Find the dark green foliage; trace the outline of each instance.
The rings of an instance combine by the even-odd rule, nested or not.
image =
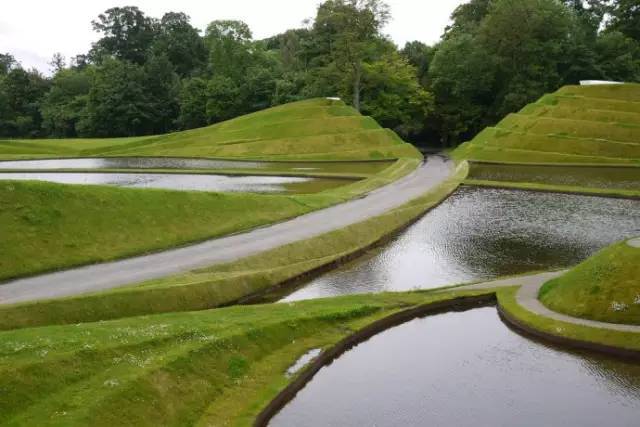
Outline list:
[[[87,101],[87,96],[91,87],[91,78],[88,72],[71,69],[65,69],[58,72],[52,80],[51,88],[42,101],[41,108],[43,119],[43,126],[48,135],[59,137],[73,137],[77,136],[76,127],[83,114]]]
[[[640,82],[640,48],[637,0],[470,0],[455,9],[440,42],[432,47],[415,40],[398,49],[383,32],[391,14],[383,0],[326,0],[318,5],[316,16],[302,28],[288,30],[265,40],[255,40],[247,23],[231,20],[213,20],[202,36],[183,12],[169,12],[156,20],[134,6],[109,8],[91,24],[101,37],[88,54],[73,57],[66,66],[64,57],[55,54],[51,64],[54,76],[48,80],[32,71],[24,71],[9,53],[0,55],[0,137],[52,137],[145,135],[203,126],[280,104],[316,97],[339,97],[405,137],[447,146],[456,145],[550,91],[588,79]]]
[[[19,67],[14,68],[10,61],[4,61],[10,70],[5,76],[0,75],[0,135],[12,137],[23,136],[34,137],[40,135],[42,119],[41,115],[40,104],[43,97],[47,92],[50,83],[40,74],[36,70],[26,71]]]
[[[104,137],[111,136],[130,136],[150,133],[153,128],[152,106],[148,101],[148,95],[145,90],[146,74],[143,67],[128,62],[112,59],[108,59],[93,72],[92,86],[87,99],[86,117],[79,124],[79,133],[83,136],[87,135]]]
[[[152,44],[158,30],[158,25],[156,20],[145,16],[143,12],[134,6],[111,8],[99,15],[97,20],[92,21],[93,30],[102,34],[102,38],[93,46],[91,53],[92,58],[99,62],[104,58],[112,57],[133,62],[139,64],[143,64],[147,57],[148,51]]]
[[[165,55],[173,66],[177,74],[182,77],[193,75],[206,66],[207,52],[204,41],[199,35],[199,31],[189,24],[189,17],[183,13],[169,12],[164,15],[161,20],[159,32],[151,48],[152,52],[157,56]]]

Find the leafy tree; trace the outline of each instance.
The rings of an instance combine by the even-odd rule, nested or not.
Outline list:
[[[18,65],[18,64],[14,57],[8,53],[0,54],[0,76],[3,76],[7,74],[14,68]]]
[[[152,50],[156,56],[165,55],[169,60],[180,77],[190,76],[204,68],[207,58],[207,53],[203,39],[199,36],[199,31],[191,25],[189,17],[185,13],[169,12],[164,15],[160,21],[158,35],[153,43]]]
[[[620,32],[626,36],[640,42],[640,3],[636,0],[614,0],[608,9],[611,16],[611,20],[608,26],[608,30]]]
[[[365,114],[375,117],[383,126],[395,129],[403,135],[419,133],[423,129],[424,121],[432,106],[432,97],[418,82],[416,68],[397,52],[393,52],[370,64],[364,64],[362,109]]]
[[[12,137],[35,137],[40,136],[40,127],[42,119],[40,111],[40,101],[48,89],[48,82],[37,70],[26,71],[19,67],[10,70],[0,81],[0,92],[4,102],[0,118],[0,135]]]
[[[425,44],[419,41],[413,41],[411,42],[407,42],[401,52],[401,53],[408,61],[412,65],[416,68],[418,81],[425,86],[428,71],[436,51],[436,49]]]
[[[617,81],[636,82],[640,82],[640,44],[619,32],[609,31],[604,33],[597,39],[595,49],[597,56],[597,63],[604,79]]]
[[[53,55],[53,56],[49,64],[52,68],[52,71],[54,74],[59,72],[63,70],[66,66],[66,61],[63,55],[59,52],[58,52]]]
[[[240,88],[230,77],[220,75],[214,77],[208,81],[207,88],[207,97],[206,108],[207,122],[212,123],[227,120],[240,114],[243,109],[243,105]]]
[[[566,7],[554,0],[496,0],[490,4],[488,16],[482,21],[479,36],[488,53],[496,58],[497,62],[499,77],[503,82],[502,89],[498,94],[494,109],[498,117],[521,108],[527,103],[560,86],[563,82],[557,65],[562,61],[565,51],[567,38],[571,28],[571,17]]]
[[[157,21],[146,16],[141,10],[134,6],[110,8],[98,16],[97,20],[91,21],[94,31],[101,33],[103,37],[94,44],[90,55],[92,59],[99,62],[106,56],[128,61],[141,65],[145,62],[150,48],[158,32],[158,25]]]
[[[435,98],[435,111],[430,119],[440,135],[442,144],[446,146],[461,142],[483,128],[489,119],[488,111],[495,100],[495,95],[497,84],[496,61],[475,36],[468,34],[462,34],[455,37],[450,37],[444,40],[438,48],[429,71],[429,87]]]
[[[88,70],[65,69],[58,72],[53,78],[49,92],[44,96],[41,107],[43,119],[43,126],[48,135],[56,137],[73,137],[77,136],[77,132],[76,127],[85,112],[87,97],[91,87],[91,77]]]
[[[179,79],[177,75],[173,70],[172,64],[166,55],[162,54],[158,55],[154,55],[148,60],[144,66],[144,73],[145,77],[143,86],[148,104],[146,110],[150,114],[151,130],[152,133],[165,133],[172,129],[179,114]]]
[[[443,37],[445,39],[464,34],[475,34],[479,28],[481,23],[488,14],[491,4],[493,0],[471,0],[470,2],[462,4],[455,9],[451,16],[452,24],[446,28]]]
[[[250,29],[244,22],[236,21],[221,20],[211,22],[208,26],[205,33],[205,42],[209,52],[209,74],[221,76],[237,80],[242,79],[244,72],[251,62],[252,40],[252,34]]]
[[[208,124],[207,109],[207,87],[208,83],[206,79],[198,77],[183,80],[181,87],[179,96],[180,114],[178,120],[178,124],[180,128],[185,129],[200,127],[204,126]]]
[[[365,63],[374,60],[379,41],[381,38],[380,31],[387,22],[390,16],[388,6],[380,0],[329,0],[319,6],[314,28],[315,33],[321,37],[328,46],[329,57],[333,67],[347,78],[351,92],[351,100],[354,107],[360,111],[363,72]]]
[[[89,92],[85,117],[78,124],[78,131],[81,136],[96,136],[100,137],[129,136],[149,134],[153,129],[153,112],[145,88],[146,74],[143,67],[126,61],[107,58],[92,74],[91,88]]]

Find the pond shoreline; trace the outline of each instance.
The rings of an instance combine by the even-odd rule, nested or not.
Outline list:
[[[495,291],[490,293],[476,296],[463,296],[443,301],[429,303],[396,313],[376,321],[352,334],[327,350],[323,351],[317,358],[303,369],[299,375],[282,390],[278,394],[256,417],[253,424],[256,427],[266,427],[274,416],[288,403],[310,382],[320,369],[330,364],[339,357],[357,345],[384,331],[400,325],[414,319],[440,313],[455,311],[465,311],[469,309],[496,305],[497,300]]]

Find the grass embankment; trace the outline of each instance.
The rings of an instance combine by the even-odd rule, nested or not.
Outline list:
[[[208,127],[163,135],[131,138],[55,140],[12,140],[0,141],[0,159],[126,156],[143,156],[233,158],[265,160],[369,160],[373,159],[422,158],[414,147],[405,143],[392,131],[381,128],[371,117],[363,117],[355,110],[342,102],[323,99],[314,99],[284,105],[244,116]]]
[[[0,223],[2,227],[2,244],[0,248],[0,280],[12,277],[92,262],[107,261],[116,258],[182,244],[266,224],[309,212],[312,208],[292,197],[246,194],[233,194],[124,189],[99,186],[68,186],[42,182],[0,181]]]
[[[379,241],[395,231],[407,225],[444,199],[457,188],[468,172],[467,164],[462,164],[455,175],[437,188],[409,203],[378,217],[303,241],[297,242],[231,263],[97,294],[0,307],[0,329],[101,320],[146,314],[182,311],[203,310],[235,302],[243,297],[267,290],[281,283],[332,264]]]
[[[469,185],[494,188],[507,188],[527,190],[574,193],[589,195],[632,198],[640,198],[640,167],[633,166],[623,167],[619,165],[611,167],[605,164],[593,165],[569,165],[559,166],[551,164],[493,163],[487,163],[473,162],[470,167],[469,177],[463,183]]]
[[[640,163],[640,85],[627,84],[590,87],[568,86],[525,107],[517,114],[510,115],[494,127],[487,129],[454,151],[453,155],[458,159],[486,161],[503,161],[529,163]]]
[[[286,369],[310,349],[331,347],[341,340],[375,321],[405,310],[459,296],[484,295],[490,292],[423,293],[364,295],[286,304],[226,308],[192,313],[174,313],[104,322],[0,332],[0,390],[4,391],[0,404],[0,425],[90,425],[99,426],[124,425],[251,425],[256,415],[291,379],[285,376]]]
[[[540,299],[546,306],[552,310],[577,317],[613,323],[630,324],[640,325],[640,248],[633,247],[625,242],[621,242],[602,250],[564,275],[545,284],[540,293]]]
[[[37,183],[0,181],[0,221],[3,243],[0,249],[0,280],[91,263],[105,261],[168,248],[223,235],[286,219],[347,200],[389,183],[413,171],[420,164],[421,154],[389,130],[383,129],[372,119],[363,116],[341,102],[316,99],[277,107],[205,128],[159,136],[121,139],[0,141],[0,158],[123,156],[164,156],[263,157],[268,159],[321,157],[333,161],[401,158],[390,166],[370,174],[358,174],[363,180],[317,194],[290,196],[247,194],[224,195],[129,189]],[[269,167],[269,175],[279,172]]]
[[[467,184],[474,185],[546,191],[556,191],[600,195],[611,195],[623,197],[636,197],[640,191],[640,85],[628,84],[590,87],[568,86],[525,107],[517,114],[509,115],[494,127],[487,128],[470,141],[460,146],[451,154],[455,159],[494,163],[482,167],[500,170],[501,164],[545,166],[546,175],[541,169],[535,177],[515,176],[503,179],[494,179],[483,176],[474,176],[473,171]],[[559,175],[577,175],[578,165],[589,168],[595,165],[622,166],[636,166],[624,172],[635,176],[624,181],[624,188],[620,188],[617,180],[606,180],[610,173],[598,176],[603,170],[590,171],[590,175],[583,173],[584,180],[574,179],[569,182],[558,182]],[[550,165],[557,165],[553,170]]]
[[[0,219],[3,243],[0,247],[0,280],[86,264],[106,261],[187,244],[244,230],[287,219],[344,201],[391,182],[411,172],[418,165],[418,160],[404,158],[380,173],[364,180],[319,193],[306,195],[272,195],[260,194],[187,192],[117,188],[104,186],[65,185],[32,181],[0,181]]]
[[[546,337],[558,337],[565,345],[572,341],[582,344],[584,343],[591,344],[595,347],[604,346],[640,352],[640,334],[638,333],[596,328],[574,324],[552,319],[530,312],[518,304],[516,300],[517,287],[501,289],[497,291],[499,305],[502,312],[520,325],[541,333]]]

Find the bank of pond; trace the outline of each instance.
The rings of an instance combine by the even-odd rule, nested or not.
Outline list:
[[[268,424],[280,427],[307,426],[358,426],[369,425],[392,426],[450,425],[461,426],[495,425],[542,426],[636,426],[640,409],[640,364],[586,353],[571,352],[523,337],[502,323],[494,306],[460,312],[452,312],[414,320],[379,334],[353,348],[320,371]]]
[[[132,157],[128,158],[91,158],[0,161],[0,180],[38,180],[62,184],[107,185],[123,187],[190,191],[270,193],[275,194],[312,194],[340,187],[370,175],[378,173],[392,165],[393,161],[315,162],[268,162],[175,158]]]
[[[368,251],[365,255],[338,268],[294,286],[281,289],[261,298],[261,302],[292,301],[350,294],[435,288],[453,284],[489,280],[504,276],[572,267],[608,245],[640,234],[640,200],[496,189],[487,189],[463,186],[440,205],[386,244]]]

